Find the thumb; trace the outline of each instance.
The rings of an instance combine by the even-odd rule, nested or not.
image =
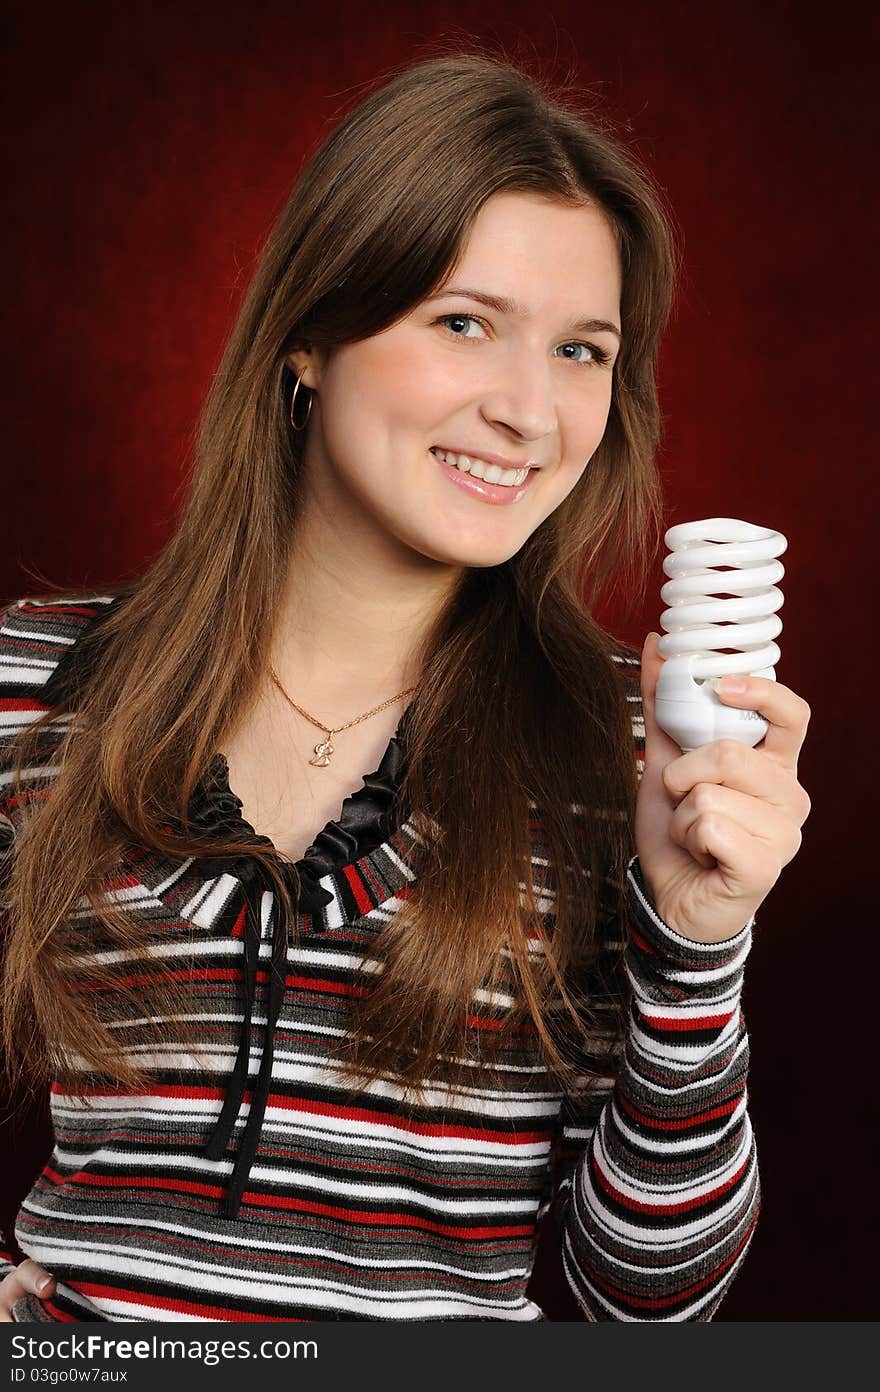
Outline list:
[[[664,767],[672,758],[680,756],[681,751],[676,743],[657,725],[655,715],[655,695],[660,673],[665,662],[658,649],[660,635],[653,631],[648,633],[643,646],[641,660],[641,690],[645,729],[645,763],[661,760]]]
[[[643,645],[641,657],[641,690],[646,729],[646,735],[656,732],[656,722],[654,716],[654,698],[660,670],[663,662],[658,650],[659,634],[652,631],[647,634]]]

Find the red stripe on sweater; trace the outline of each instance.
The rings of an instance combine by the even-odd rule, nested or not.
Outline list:
[[[231,936],[239,939],[243,939],[247,912],[247,902],[241,908],[234,924],[231,930]]]
[[[694,1126],[731,1114],[739,1104],[740,1098],[738,1097],[707,1111],[679,1120],[661,1120],[654,1117],[649,1117],[635,1108],[624,1097],[618,1097],[618,1104],[627,1115],[652,1130],[661,1131],[669,1131],[686,1130]]]
[[[372,1227],[409,1228],[451,1238],[482,1241],[502,1238],[528,1236],[533,1233],[533,1225],[484,1226],[465,1228],[438,1222],[420,1216],[391,1211],[377,1212],[342,1207],[275,1193],[266,1194],[245,1190],[242,1199],[243,1205],[299,1212]],[[222,1187],[175,1178],[165,1179],[147,1175],[95,1175],[80,1171],[64,1180],[67,1185],[122,1188],[141,1191],[169,1191],[219,1199],[225,1191]]]
[[[633,943],[644,953],[648,955],[655,955],[654,950],[641,935],[636,932],[630,924],[629,929],[629,935]]]
[[[0,698],[0,711],[12,711],[16,712],[38,711],[43,712],[50,708],[32,698]]]
[[[42,1302],[46,1310],[56,1322],[81,1322],[76,1315],[70,1313],[63,1310],[52,1300],[44,1299]],[[78,1290],[78,1286],[70,1285],[70,1289]]]
[[[162,979],[178,980],[186,983],[199,982],[242,982],[244,970],[239,966],[232,968],[186,968],[162,973]],[[362,996],[368,988],[333,981],[289,975],[285,979],[286,989],[299,988],[338,995],[344,997]],[[81,983],[76,989],[83,991],[114,991],[121,987],[129,988],[156,983],[157,977],[155,973],[138,973],[112,977],[104,984],[87,982]],[[263,984],[268,980],[268,971],[261,969],[256,972],[256,981]]]
[[[615,1187],[600,1169],[593,1156],[593,1173],[606,1193],[627,1209],[635,1213],[656,1216],[669,1216],[683,1214],[704,1206],[735,1188],[739,1183],[749,1164],[748,1157],[728,1181],[692,1199],[673,1204],[646,1204],[633,1199]]]
[[[364,883],[359,874],[355,865],[348,865],[343,868],[343,872],[354,896],[360,912],[365,913],[371,911],[374,906],[373,902],[366,890]]]
[[[552,1133],[552,1129],[507,1131],[445,1123],[422,1122],[361,1107],[341,1105],[270,1093],[266,1108],[297,1112],[307,1116],[330,1117],[388,1127],[404,1133],[418,1136],[495,1142],[514,1146],[529,1143],[545,1142]],[[217,1088],[160,1085],[148,1091],[133,1092],[96,1087],[83,1088],[84,1095],[97,1098],[102,1096],[161,1097],[201,1100],[223,1100],[225,1089]],[[65,1097],[80,1096],[69,1092],[54,1081],[50,1089],[55,1095]],[[246,1088],[242,1102],[249,1103],[252,1099],[252,1090]]]
[[[671,1017],[660,1015],[652,1015],[646,1012],[643,1006],[638,1010],[642,1018],[655,1029],[662,1030],[666,1032],[682,1032],[721,1028],[729,1022],[735,1012],[731,1011],[724,1014],[701,1016]]]
[[[81,605],[68,604],[63,602],[56,604],[45,604],[35,605],[24,601],[18,605],[18,610],[23,613],[44,614],[58,613],[68,615],[79,615],[85,617],[94,617],[99,612],[99,608],[91,608]],[[51,643],[54,639],[54,635],[47,635],[47,640]],[[102,610],[106,606],[100,606]]]

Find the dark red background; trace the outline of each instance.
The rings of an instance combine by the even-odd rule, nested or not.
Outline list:
[[[432,39],[472,34],[559,75],[571,68],[600,97],[669,193],[683,236],[687,270],[661,364],[668,522],[726,514],[777,527],[789,538],[778,680],[806,697],[814,711],[798,774],[814,803],[801,848],[760,911],[745,995],[754,1055],[750,1095],[765,1187],[765,1211],[749,1258],[717,1318],[729,1320],[866,1320],[871,1250],[865,1243],[869,1100],[876,1090],[869,957],[875,920],[874,653],[868,598],[877,592],[876,275],[876,23],[867,4],[738,3],[492,4],[381,4],[215,3],[206,5],[92,3],[66,7],[7,5],[5,254],[8,312],[2,379],[6,397],[0,595],[10,600],[39,587],[25,568],[72,587],[100,585],[141,570],[170,534],[197,412],[263,239],[308,152],[379,71],[423,55]],[[0,1215],[5,1227],[50,1150],[49,1131],[34,1110],[20,1110],[3,1135],[13,1144]],[[556,1318],[573,1317],[550,1250],[542,1249],[530,1292]],[[659,570],[644,607],[619,632],[637,645],[659,619]]]

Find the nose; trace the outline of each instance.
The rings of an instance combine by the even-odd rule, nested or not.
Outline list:
[[[542,438],[556,430],[557,418],[553,379],[549,364],[525,352],[511,355],[504,369],[483,397],[482,414],[493,426],[502,428],[524,440],[534,441]]]

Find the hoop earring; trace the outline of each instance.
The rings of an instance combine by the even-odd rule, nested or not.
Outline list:
[[[304,429],[307,423],[310,413],[312,405],[312,394],[309,395],[305,416],[301,424],[297,423],[294,416],[294,411],[296,398],[305,370],[297,377],[290,404],[290,419],[293,429],[299,431]]]

